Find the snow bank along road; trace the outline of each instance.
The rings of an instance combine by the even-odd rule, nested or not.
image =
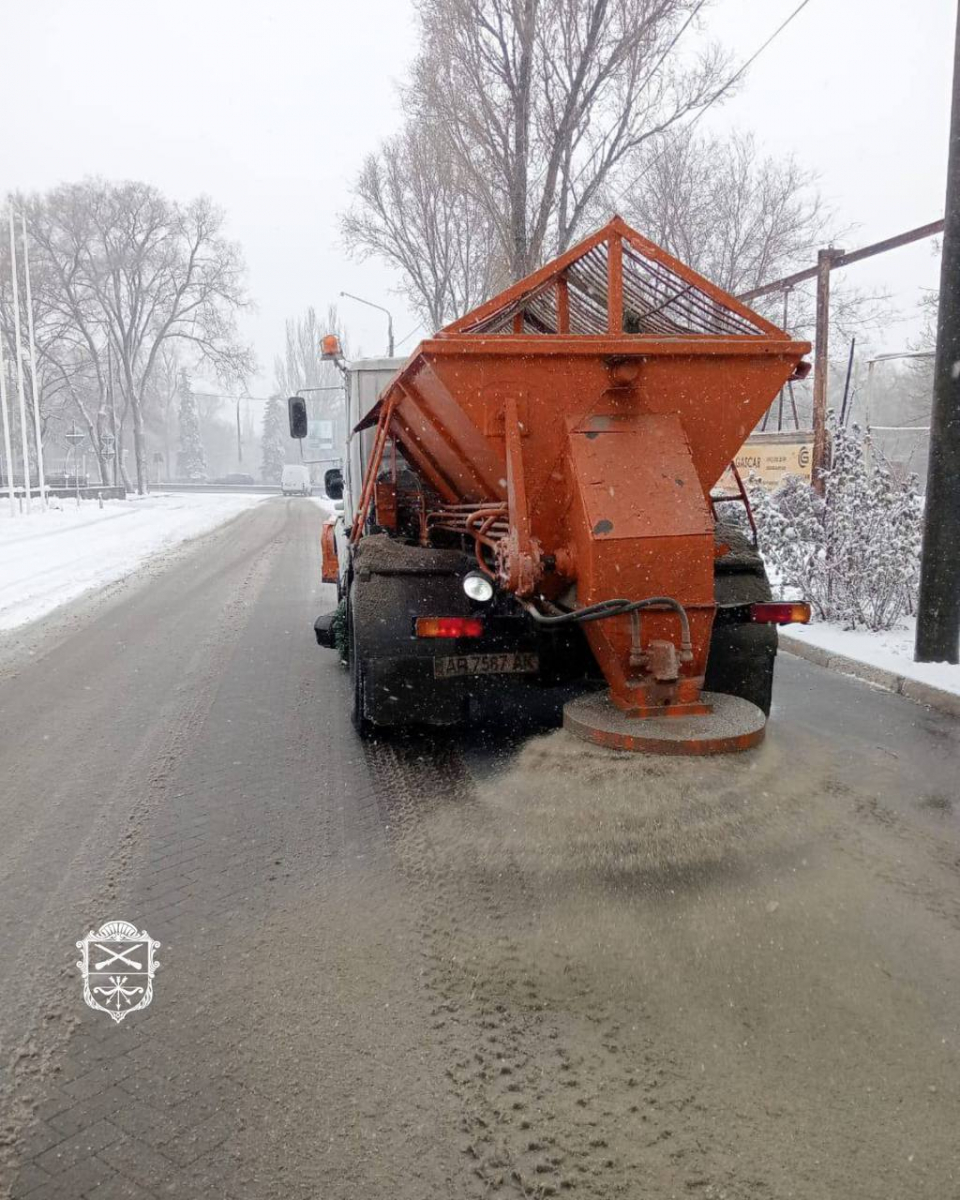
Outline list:
[[[960,832],[957,722],[784,655],[767,744],[739,759],[681,763],[618,757],[528,727],[452,739],[360,744],[349,730],[345,674],[312,643],[320,512],[310,502],[271,500],[203,539],[154,579],[40,623],[0,677],[0,924],[0,1035],[5,1089],[0,1176],[13,1197],[229,1197],[235,1200],[423,1200],[430,1197],[855,1198],[898,1196],[939,1200],[960,1195]],[[153,1006],[118,1026],[83,1005],[75,964],[77,939],[110,918],[133,921],[162,942]]]
[[[101,509],[95,501],[84,500],[79,508],[71,500],[59,501],[58,507],[13,519],[0,514],[0,630],[21,626],[91,590],[102,588],[131,574],[155,556],[226,521],[263,500],[264,496],[247,494],[174,496],[160,493],[142,497],[107,501]]]

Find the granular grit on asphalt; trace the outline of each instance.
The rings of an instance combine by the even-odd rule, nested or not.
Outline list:
[[[771,820],[783,805],[793,810],[794,800],[788,795],[773,796],[771,789],[779,753],[770,746],[720,759],[692,759],[617,752],[585,742],[563,731],[530,741],[508,769],[492,778],[480,791],[484,801],[510,820],[509,851],[529,870],[546,870],[575,861],[580,871],[602,871],[611,877],[640,873],[652,880],[736,860],[762,840]]]

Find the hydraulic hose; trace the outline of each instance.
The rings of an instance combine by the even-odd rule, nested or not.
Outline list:
[[[681,622],[681,653],[686,654],[692,652],[692,647],[688,617],[682,605],[672,597],[656,596],[634,601],[621,598],[602,601],[592,605],[551,616],[540,613],[532,603],[526,602],[523,606],[538,625],[553,627],[573,623],[584,623],[628,614],[652,607],[666,607],[676,612]]]

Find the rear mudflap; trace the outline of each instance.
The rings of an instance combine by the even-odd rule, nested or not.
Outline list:
[[[468,680],[463,678],[435,680],[432,657],[378,657],[364,661],[364,708],[367,719],[380,726],[453,725],[462,721],[469,698]]]

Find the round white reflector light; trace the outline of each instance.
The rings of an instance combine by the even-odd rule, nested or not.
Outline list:
[[[464,577],[462,586],[465,593],[472,601],[483,603],[489,602],[493,598],[494,590],[492,582],[479,572],[471,572]]]

